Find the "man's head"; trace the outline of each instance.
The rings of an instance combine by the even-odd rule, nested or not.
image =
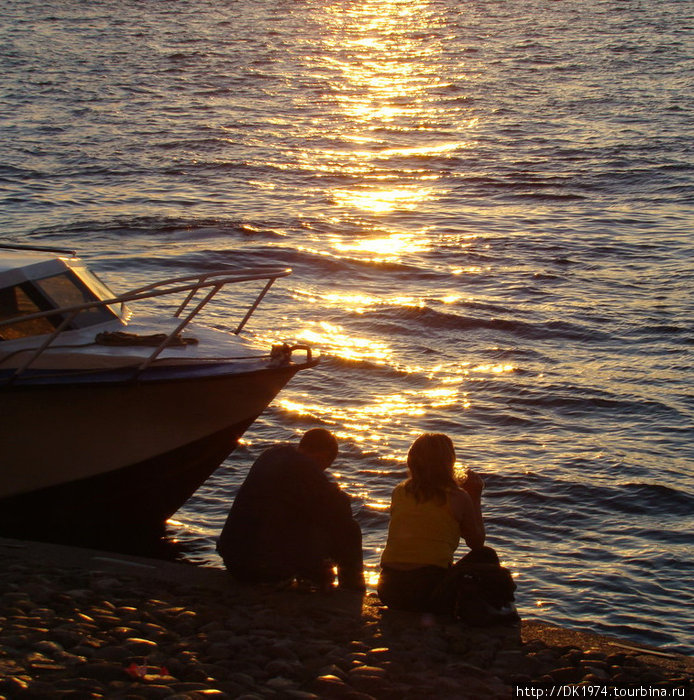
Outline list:
[[[322,428],[315,428],[306,432],[301,439],[299,445],[299,450],[311,458],[319,464],[320,468],[324,470],[330,466],[338,454],[338,444],[336,439],[330,431]]]

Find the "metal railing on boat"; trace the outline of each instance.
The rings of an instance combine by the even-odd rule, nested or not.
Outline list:
[[[203,296],[151,353],[136,369],[136,376],[148,368],[161,353],[188,325],[214,297],[226,285],[259,280],[268,280],[263,288],[258,294],[233,332],[239,334],[276,280],[291,274],[291,268],[256,268],[232,273],[224,269],[197,275],[193,275],[171,278],[137,288],[111,298],[97,300],[77,305],[62,307],[11,318],[0,321],[0,327],[58,315],[65,315],[56,328],[12,375],[5,383],[10,384],[23,374],[54,342],[70,325],[76,316],[83,311],[106,306],[124,305],[130,303],[180,293],[188,293],[174,314],[174,318],[180,318],[201,290],[207,290]]]

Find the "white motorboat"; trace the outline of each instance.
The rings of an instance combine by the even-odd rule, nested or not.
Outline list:
[[[282,344],[260,349],[240,332],[274,281],[291,273],[289,269],[269,268],[211,272],[161,281],[121,294],[113,294],[71,251],[1,246],[0,261],[0,534],[102,546],[148,532],[163,532],[165,522],[228,456],[241,436],[297,371],[316,364],[309,347]],[[231,333],[205,327],[193,321],[223,287],[256,282],[252,296],[240,294],[248,306]],[[152,306],[175,298],[174,315],[134,315],[130,307],[137,301]]]

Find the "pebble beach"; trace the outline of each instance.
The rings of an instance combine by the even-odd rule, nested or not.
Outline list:
[[[365,596],[338,590],[325,593],[288,588],[284,590],[238,586],[223,570],[63,546],[0,538],[0,698],[38,700],[108,698],[185,700],[189,699],[332,698],[349,700],[443,698],[511,698],[520,687],[531,693],[543,687],[605,688],[626,683],[645,688],[651,697],[692,697],[694,658],[668,653],[622,640],[526,621],[516,628],[474,629],[443,619],[386,610],[372,593]]]

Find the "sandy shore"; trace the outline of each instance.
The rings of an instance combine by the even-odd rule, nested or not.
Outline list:
[[[511,698],[516,685],[532,687],[537,682],[565,685],[584,682],[603,687],[611,683],[636,683],[652,691],[668,681],[685,690],[673,697],[692,697],[694,658],[670,654],[621,640],[525,621],[520,628],[476,630],[449,621],[386,611],[373,595],[362,596],[347,592],[313,593],[240,587],[221,570],[61,546],[0,539],[0,697],[11,699],[166,698],[173,700],[192,698],[332,698],[351,699]]]

